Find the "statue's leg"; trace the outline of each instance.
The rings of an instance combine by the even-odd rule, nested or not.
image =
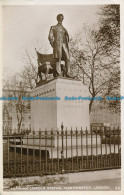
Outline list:
[[[63,49],[65,60],[66,72],[66,76],[69,76],[70,74],[70,57],[68,48],[65,43],[64,45],[63,43]]]
[[[70,59],[66,59],[66,76],[70,75]]]
[[[60,57],[57,63],[56,61],[56,69],[58,76],[61,76],[61,59]]]

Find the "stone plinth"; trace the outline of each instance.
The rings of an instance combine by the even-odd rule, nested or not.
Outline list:
[[[64,135],[63,140],[63,145],[62,142],[61,134],[60,132],[59,137],[57,140],[57,136],[56,133],[55,133],[51,140],[51,136],[47,135],[47,140],[46,142],[45,136],[42,135],[42,139],[36,139],[28,138],[28,148],[32,149],[41,150],[46,150],[46,147],[49,152],[49,157],[57,158],[57,157],[61,158],[61,152],[62,150],[65,158],[67,156],[68,158],[72,156],[80,156],[83,154],[84,156],[89,155],[96,155],[101,154],[101,138],[98,134],[97,137],[97,151],[96,148],[96,137],[92,137],[92,143],[91,140],[91,135],[83,135],[82,138],[80,132],[77,137],[77,139],[75,135],[71,138],[71,135],[68,134],[67,139]],[[27,141],[26,137],[23,141],[23,145],[26,149],[27,147]],[[105,151],[103,146],[102,146],[103,148],[102,153],[105,154]],[[39,144],[42,147],[40,148],[39,149]]]
[[[67,126],[67,130],[70,130],[72,126],[72,130],[78,129],[79,131],[82,127],[83,130],[89,129],[90,125],[89,118],[89,100],[65,100],[65,96],[72,97],[77,97],[82,96],[80,97],[85,97],[89,96],[88,87],[82,84],[82,82],[78,80],[74,80],[65,78],[58,78],[49,82],[37,87],[32,93],[31,96],[34,97],[57,97],[61,99],[59,100],[32,100],[31,103],[31,129],[35,131],[39,131],[39,129],[43,130],[47,129],[49,131],[52,127],[53,131],[58,129],[61,130],[61,125],[63,121],[64,126],[64,130]]]

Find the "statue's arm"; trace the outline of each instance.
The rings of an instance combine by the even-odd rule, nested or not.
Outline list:
[[[53,47],[54,38],[53,31],[53,27],[51,27],[49,33],[48,39],[52,47]]]

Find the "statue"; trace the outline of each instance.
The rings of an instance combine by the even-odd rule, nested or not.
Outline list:
[[[69,36],[67,30],[63,27],[62,22],[64,18],[65,17],[61,14],[60,13],[57,17],[58,24],[54,26],[51,26],[48,38],[52,47],[53,47],[53,54],[42,54],[37,51],[35,47],[35,49],[37,54],[38,72],[36,81],[39,77],[41,82],[43,81],[42,74],[42,72],[45,76],[45,80],[47,80],[48,76],[48,74],[53,74],[53,77],[56,78],[57,76],[61,76],[75,79],[70,74],[70,62],[69,45],[68,47],[69,40]],[[65,63],[65,65],[62,64],[62,61],[66,62]]]
[[[62,22],[64,18],[65,17],[61,14],[60,14],[56,16],[58,17],[57,18],[58,24],[54,26],[51,26],[48,38],[52,47],[53,47],[53,58],[55,58],[57,60],[56,65],[56,69],[58,76],[61,76],[61,60],[64,59],[66,68],[66,77],[72,78],[70,74],[70,61],[69,48],[68,44],[69,40],[69,36],[67,30],[63,27]]]

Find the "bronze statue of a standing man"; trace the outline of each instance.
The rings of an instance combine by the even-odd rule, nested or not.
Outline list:
[[[61,14],[57,15],[57,21],[58,21],[57,25],[53,26],[51,26],[48,39],[49,39],[50,43],[53,48],[53,58],[55,58],[57,59],[56,66],[56,70],[58,75],[61,76],[61,59],[64,59],[66,67],[66,75],[67,77],[71,77],[70,74],[70,61],[69,48],[68,44],[69,40],[69,36],[67,30],[63,27],[62,22],[64,18],[65,17]]]

